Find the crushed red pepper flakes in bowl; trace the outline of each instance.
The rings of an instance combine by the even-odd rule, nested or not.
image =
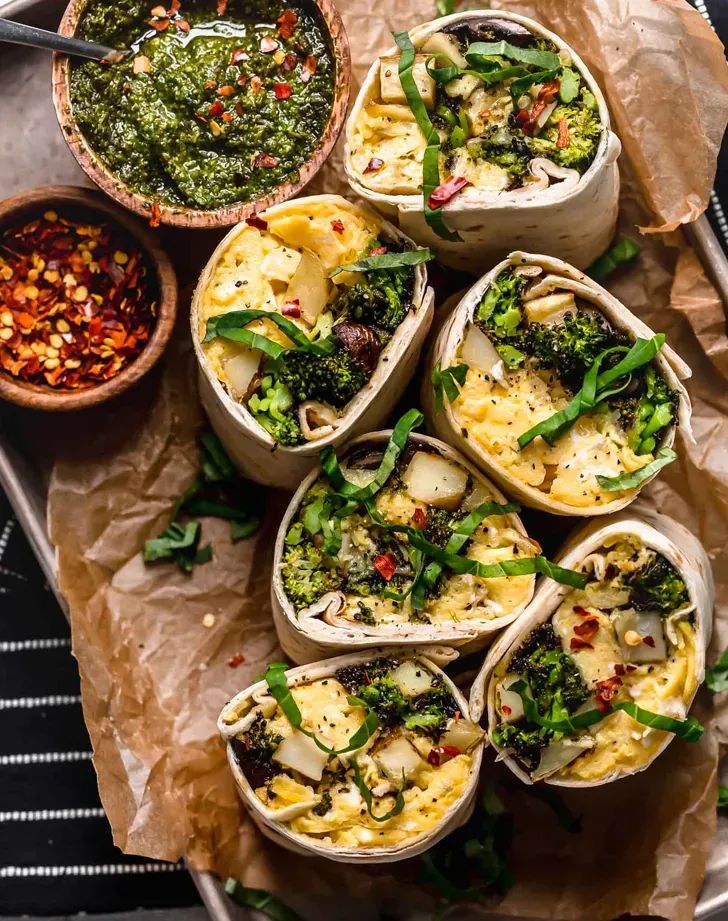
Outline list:
[[[144,254],[129,236],[107,223],[78,222],[49,209],[36,219],[9,227],[0,234],[0,368],[16,380],[60,390],[78,391],[109,381],[138,356],[152,335],[156,322],[158,292]]]

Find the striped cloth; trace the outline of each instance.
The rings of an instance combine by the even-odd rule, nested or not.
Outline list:
[[[4,498],[0,492],[0,910],[5,914],[71,914],[81,911],[122,911],[141,907],[178,907],[199,901],[193,884],[180,866],[126,857],[114,846],[99,802],[87,734],[81,714],[77,670],[70,652],[69,630]],[[708,217],[721,244],[728,254],[728,146],[726,142]],[[728,41],[728,2],[724,0],[691,0],[699,11]]]

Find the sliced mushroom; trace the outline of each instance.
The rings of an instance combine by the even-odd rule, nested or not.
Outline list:
[[[354,363],[366,374],[371,375],[376,368],[382,349],[382,343],[375,331],[366,325],[349,321],[345,321],[336,325],[332,330],[333,334],[341,343],[346,350],[350,352]]]
[[[594,747],[595,741],[591,736],[585,736],[573,739],[565,738],[546,746],[541,752],[540,760],[537,768],[533,771],[531,776],[534,781],[539,780],[551,775],[567,766],[584,752]]]

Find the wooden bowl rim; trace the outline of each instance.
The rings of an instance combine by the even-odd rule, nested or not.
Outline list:
[[[342,19],[332,0],[307,0],[316,6],[323,20],[332,44],[336,75],[333,103],[327,124],[317,146],[299,171],[299,180],[283,183],[263,197],[222,207],[208,211],[158,203],[162,224],[175,227],[206,229],[230,226],[272,206],[295,196],[310,182],[331,154],[345,123],[351,86],[351,57],[349,41]],[[144,218],[150,218],[154,201],[132,191],[108,169],[84,137],[73,116],[70,94],[70,58],[55,51],[52,63],[52,95],[57,118],[65,140],[78,163],[93,182],[115,201]],[[81,13],[91,0],[70,0],[58,28],[59,35],[74,36]]]
[[[24,214],[35,209],[39,215],[48,210],[62,211],[64,205],[70,208],[84,208],[100,214],[105,221],[116,224],[136,241],[155,270],[159,292],[158,312],[152,336],[137,357],[110,380],[81,391],[59,390],[16,380],[0,368],[0,398],[33,409],[70,411],[97,405],[116,396],[130,387],[152,368],[161,356],[173,330],[177,309],[177,283],[175,270],[170,259],[155,236],[134,217],[128,214],[96,190],[73,186],[54,185],[32,188],[0,201],[0,231]]]

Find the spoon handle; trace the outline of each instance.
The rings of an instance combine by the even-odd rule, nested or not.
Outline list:
[[[108,63],[113,63],[125,56],[125,52],[120,51],[34,27],[29,25],[0,18],[0,41],[37,47],[92,59]]]

